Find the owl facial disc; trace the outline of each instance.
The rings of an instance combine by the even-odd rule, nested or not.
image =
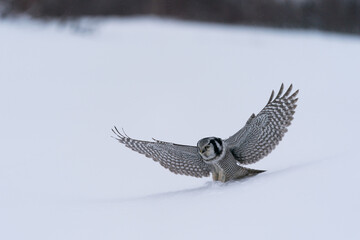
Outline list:
[[[220,138],[212,137],[208,137],[200,140],[197,145],[199,153],[204,160],[209,162],[210,161],[215,160],[222,154],[223,150],[223,142]]]

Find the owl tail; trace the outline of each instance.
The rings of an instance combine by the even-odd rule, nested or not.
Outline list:
[[[254,175],[267,171],[265,170],[260,170],[247,168],[243,168],[248,172],[249,175]]]
[[[237,179],[243,178],[246,177],[253,176],[266,171],[267,170],[261,170],[253,169],[242,167],[238,170],[238,171],[236,175],[237,175]]]

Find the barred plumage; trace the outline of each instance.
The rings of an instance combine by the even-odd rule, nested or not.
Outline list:
[[[164,167],[168,169],[172,172],[178,174],[187,175],[197,177],[204,177],[209,176],[210,172],[209,166],[203,162],[200,156],[196,147],[192,146],[181,145],[172,143],[155,140],[155,142],[151,142],[138,140],[130,138],[125,134],[121,134],[115,126],[112,130],[116,136],[116,139],[127,147],[152,159],[160,163]]]
[[[270,153],[282,139],[282,138],[287,131],[287,127],[291,124],[295,111],[297,99],[296,97],[299,91],[300,90],[295,91],[290,97],[292,86],[291,84],[287,91],[282,95],[284,87],[283,83],[277,95],[273,100],[274,92],[273,91],[267,104],[258,115],[252,114],[244,127],[234,135],[224,141],[228,144],[228,145],[234,156],[241,164],[250,164],[258,161]]]
[[[225,140],[219,138],[211,137],[205,138],[198,141],[197,147],[177,144],[155,140],[151,142],[132,139],[125,134],[120,133],[116,127],[112,129],[118,141],[133,150],[153,159],[169,170],[175,173],[197,177],[205,177],[212,173],[213,180],[225,182],[231,180],[238,179],[263,172],[263,170],[256,170],[243,167],[241,164],[250,164],[258,161],[270,153],[282,139],[292,121],[296,106],[298,90],[289,96],[292,90],[292,84],[283,95],[284,84],[282,84],[280,89],[274,100],[274,91],[273,91],[267,104],[258,115],[252,114],[245,126],[232,136]]]

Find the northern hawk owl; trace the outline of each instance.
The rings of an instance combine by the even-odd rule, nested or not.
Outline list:
[[[217,137],[209,137],[199,140],[196,147],[155,140],[151,141],[136,140],[129,137],[124,133],[120,133],[116,127],[112,130],[116,136],[116,139],[127,147],[152,159],[158,162],[173,173],[198,177],[207,177],[212,173],[213,180],[224,182],[234,180],[264,172],[264,170],[259,170],[247,168],[243,166],[248,164],[255,163],[269,154],[282,139],[292,121],[296,106],[298,90],[291,94],[292,84],[283,95],[284,86],[283,83],[277,95],[274,99],[274,91],[272,91],[270,98],[265,107],[260,111],[258,115],[252,114],[243,128],[227,139],[224,140]]]

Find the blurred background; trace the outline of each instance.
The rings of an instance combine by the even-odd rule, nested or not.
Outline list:
[[[360,34],[360,0],[210,0],[101,0],[0,0],[0,9],[3,16],[18,13],[25,13],[38,18],[56,17],[54,18],[71,18],[85,16],[119,16],[152,15],[189,20],[235,24],[256,25],[289,28],[322,29],[320,30],[343,32]]]
[[[360,46],[360,0],[59,0],[0,0],[0,240],[20,240],[179,239],[274,239],[278,240],[333,239],[359,240],[360,192],[360,154],[358,150],[360,130],[359,92]],[[174,174],[153,161],[119,144],[112,136],[111,128],[115,125],[133,138],[147,140],[155,139],[195,146],[199,139],[210,136],[227,138],[243,127],[252,113],[258,114],[267,102],[272,90],[278,91],[282,83],[300,90],[298,105],[292,124],[281,142],[269,156],[248,167],[268,170],[254,177],[224,184],[212,182],[211,178],[196,178]]]

